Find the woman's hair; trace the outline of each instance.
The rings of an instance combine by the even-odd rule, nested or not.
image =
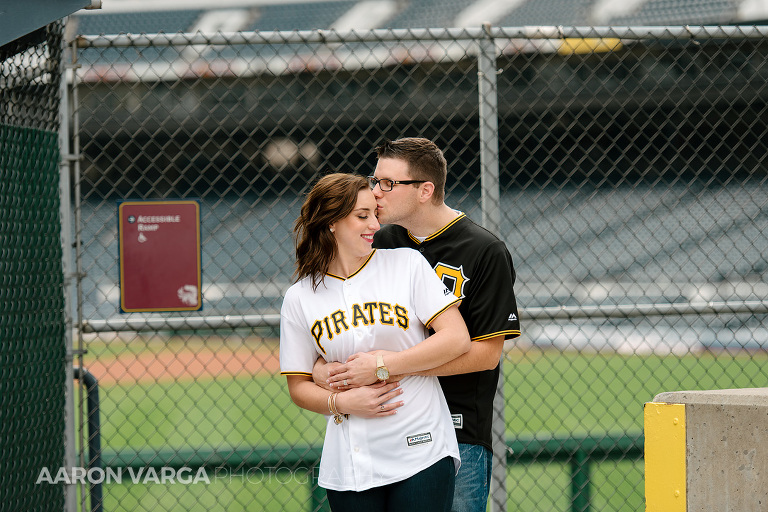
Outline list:
[[[330,230],[330,225],[350,215],[357,202],[359,191],[370,187],[367,179],[359,175],[340,173],[332,173],[320,178],[308,194],[301,208],[300,215],[294,224],[296,260],[296,271],[297,281],[310,275],[314,291],[322,283],[331,262],[336,256],[338,250],[335,237]]]

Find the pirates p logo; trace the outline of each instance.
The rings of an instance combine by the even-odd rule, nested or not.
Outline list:
[[[434,268],[435,272],[449,290],[459,299],[465,299],[464,289],[465,285],[469,280],[463,272],[463,266],[456,267],[442,263],[438,263]]]

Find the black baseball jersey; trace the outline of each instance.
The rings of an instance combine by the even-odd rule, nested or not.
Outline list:
[[[405,229],[396,225],[383,226],[375,235],[373,247],[382,248],[409,247],[418,250],[427,260],[444,283],[462,302],[459,309],[466,323],[473,343],[500,336],[509,339],[520,336],[520,327],[514,290],[515,274],[511,256],[504,243],[491,233],[462,215],[421,242]],[[491,432],[493,403],[499,376],[499,365],[494,370],[490,370],[439,378],[454,420],[458,442],[483,445],[492,450]]]

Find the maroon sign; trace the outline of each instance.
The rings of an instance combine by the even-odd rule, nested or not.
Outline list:
[[[190,311],[202,309],[202,278],[200,232],[200,207],[197,201],[124,201],[118,205],[120,282],[120,312],[163,311]]]

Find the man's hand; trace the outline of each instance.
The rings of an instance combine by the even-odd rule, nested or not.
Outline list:
[[[323,357],[318,357],[313,368],[312,377],[315,384],[327,390],[334,391],[349,389],[351,389],[351,385],[350,387],[339,386],[331,387],[328,382],[330,370],[341,366],[341,363],[335,362],[327,363]]]
[[[348,389],[373,384],[379,382],[375,374],[377,366],[377,355],[385,356],[392,352],[378,350],[377,351],[356,353],[350,356],[345,363],[334,367],[329,370],[329,377],[328,381],[331,388],[335,390],[342,389]]]

